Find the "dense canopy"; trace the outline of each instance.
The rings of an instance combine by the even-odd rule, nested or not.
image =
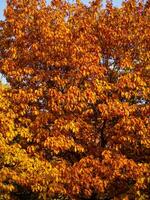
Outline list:
[[[64,0],[52,0],[48,6],[45,0],[7,0],[7,7],[5,11],[5,20],[0,22],[0,71],[6,78],[8,87],[0,86],[0,199],[21,200],[36,200],[65,199],[78,200],[82,199],[109,200],[126,199],[148,200],[150,196],[150,180],[149,176],[150,166],[150,107],[149,103],[150,95],[149,81],[150,77],[150,0],[143,4],[143,1],[128,0],[123,2],[120,8],[114,7],[111,1],[107,1],[106,8],[102,8],[100,0],[93,1],[87,6],[78,0],[74,3],[70,3]]]

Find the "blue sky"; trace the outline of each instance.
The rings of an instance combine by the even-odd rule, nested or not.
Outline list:
[[[6,0],[0,0],[0,19],[3,19],[3,11],[6,5]]]
[[[6,0],[0,0],[0,19],[4,19],[3,15],[3,11],[6,5]],[[123,0],[115,0],[113,1],[115,6],[120,6],[122,1]],[[87,0],[83,0],[84,3],[88,3],[90,1]],[[107,0],[103,0],[104,4],[106,1]],[[48,3],[50,0],[47,0]]]

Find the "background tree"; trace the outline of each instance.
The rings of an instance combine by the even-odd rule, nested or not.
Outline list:
[[[88,7],[78,1],[72,4],[65,1],[53,0],[49,6],[44,0],[7,0],[7,7],[5,11],[5,21],[1,23],[1,35],[0,70],[5,76],[10,86],[4,93],[8,102],[7,113],[12,112],[10,119],[13,125],[13,129],[7,137],[5,129],[1,134],[2,139],[0,144],[1,154],[1,174],[1,191],[12,199],[22,199],[24,195],[28,195],[25,199],[49,199],[55,196],[60,195],[72,199],[149,199],[149,186],[150,182],[148,174],[149,170],[150,150],[149,101],[150,93],[149,89],[150,43],[150,9],[144,10],[144,2],[137,3],[133,0],[124,1],[120,8],[115,8],[109,0],[105,9],[101,9],[101,1],[92,1]],[[11,124],[5,121],[6,127]]]

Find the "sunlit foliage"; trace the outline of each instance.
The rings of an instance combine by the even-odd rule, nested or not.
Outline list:
[[[150,120],[149,116],[150,110],[149,102],[150,94],[149,82],[150,78],[150,14],[149,1],[145,4],[141,1],[129,0],[123,2],[120,8],[113,7],[112,1],[107,1],[106,8],[101,7],[101,0],[95,0],[87,6],[78,0],[74,3],[69,3],[64,0],[52,0],[48,6],[44,0],[7,0],[7,7],[5,11],[5,20],[0,23],[0,72],[5,76],[9,86],[5,88],[0,86],[0,199],[32,199],[39,199],[48,200],[53,198],[58,199],[69,199],[73,200],[88,199],[99,200],[114,199],[137,199],[142,200],[149,199],[150,180],[149,176],[150,166]]]

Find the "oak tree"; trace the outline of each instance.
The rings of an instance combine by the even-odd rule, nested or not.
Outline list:
[[[59,196],[73,200],[82,199],[149,199],[149,192],[150,180],[149,176],[150,164],[150,127],[149,118],[150,108],[149,104],[150,92],[149,84],[150,72],[150,9],[143,1],[129,0],[123,2],[120,8],[114,7],[111,1],[107,1],[106,8],[102,7],[100,0],[91,1],[88,6],[78,0],[74,3],[70,3],[64,0],[53,0],[47,5],[45,0],[7,0],[7,7],[5,11],[5,19],[0,25],[0,71],[6,78],[9,85],[7,89],[1,89],[0,108],[0,199],[50,199]]]

